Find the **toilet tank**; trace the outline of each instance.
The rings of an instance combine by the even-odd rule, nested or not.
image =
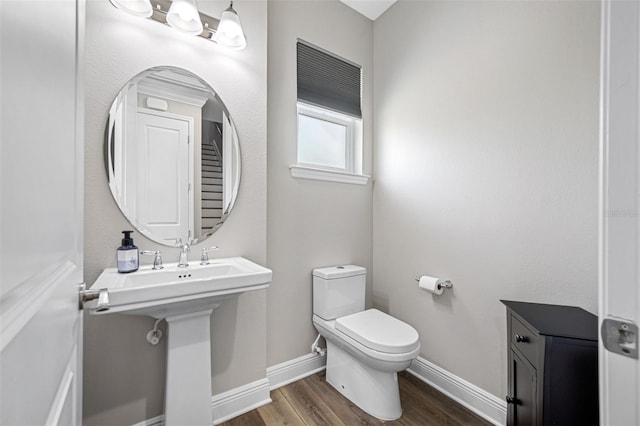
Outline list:
[[[313,313],[326,320],[330,320],[364,310],[365,304],[366,280],[366,268],[354,265],[344,265],[315,269],[313,271]]]

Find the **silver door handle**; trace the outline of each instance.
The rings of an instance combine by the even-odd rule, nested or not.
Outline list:
[[[106,311],[110,309],[109,298],[109,294],[108,289],[102,288],[104,289],[94,290],[92,289],[88,290],[86,288],[86,284],[82,283],[79,287],[79,309],[82,310],[86,302],[96,299],[98,299],[96,306],[96,312],[102,312]]]

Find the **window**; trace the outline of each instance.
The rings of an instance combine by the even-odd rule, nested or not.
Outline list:
[[[298,102],[298,150],[297,163],[355,173],[357,168],[355,163],[354,146],[356,137],[360,133],[357,128],[360,121],[345,115],[329,111],[325,109],[304,104]]]
[[[367,184],[368,176],[362,175],[361,67],[351,63],[299,40],[297,44],[297,86],[298,92],[297,115],[297,164],[290,167],[292,176],[296,177],[352,183]]]

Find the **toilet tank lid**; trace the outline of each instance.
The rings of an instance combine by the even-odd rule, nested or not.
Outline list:
[[[313,276],[325,279],[330,279],[343,278],[362,275],[366,274],[366,268],[360,266],[352,265],[342,265],[338,266],[334,266],[330,267],[318,268],[313,270]]]

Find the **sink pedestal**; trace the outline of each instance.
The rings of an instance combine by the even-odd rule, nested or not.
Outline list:
[[[210,319],[213,309],[209,309],[192,313],[170,316],[165,318],[168,325],[167,336],[167,369],[165,395],[165,426],[173,426],[191,425],[196,426],[209,426],[213,424],[212,415]]]
[[[181,267],[176,263],[168,264],[161,270],[154,270],[151,265],[144,266],[134,273],[121,275],[116,268],[106,268],[90,289],[106,291],[108,295],[107,309],[97,309],[97,300],[88,302],[86,306],[95,315],[116,313],[150,316],[157,319],[164,318],[167,322],[167,363],[165,401],[165,426],[212,426],[211,351],[210,324],[212,311],[226,301],[243,293],[267,288],[272,279],[272,271],[241,257],[211,260],[206,266],[197,261],[190,262],[187,268]]]

